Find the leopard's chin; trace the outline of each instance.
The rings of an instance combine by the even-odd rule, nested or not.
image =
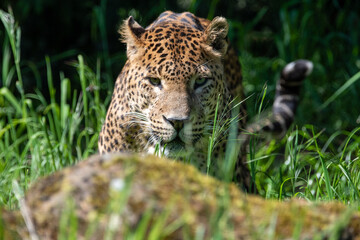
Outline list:
[[[164,142],[163,148],[164,146],[164,152],[166,157],[177,159],[182,159],[185,157],[190,155],[193,151],[193,146],[185,143],[178,137],[169,142],[165,143]]]
[[[178,153],[185,150],[185,144],[180,138],[176,137],[176,138],[169,142],[165,143],[164,144],[165,151],[168,151],[170,155]]]

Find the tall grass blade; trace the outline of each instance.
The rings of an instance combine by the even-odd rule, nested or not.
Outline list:
[[[0,18],[6,30],[9,39],[13,54],[14,57],[16,70],[21,90],[23,85],[23,84],[21,72],[20,67],[20,46],[21,30],[15,25],[15,21],[12,13],[7,13],[0,9]],[[23,99],[23,92],[22,94],[22,101]]]
[[[7,99],[14,108],[15,109],[17,114],[21,114],[22,112],[22,108],[15,96],[10,92],[8,88],[4,87],[0,89],[0,95],[1,95]]]
[[[25,224],[29,233],[30,237],[31,240],[39,240],[39,238],[36,233],[35,226],[31,217],[30,211],[23,197],[23,193],[17,181],[14,180],[12,184],[13,184],[13,189],[14,193],[20,204],[20,211],[24,219],[25,223]]]
[[[343,85],[328,99],[319,107],[319,110],[321,110],[325,108],[332,102],[337,98],[343,93],[352,85],[357,81],[360,79],[360,71],[354,75]]]
[[[211,163],[211,160],[212,152],[215,140],[215,136],[217,127],[216,127],[218,111],[219,107],[220,99],[220,95],[218,95],[218,97],[215,111],[214,122],[213,126],[212,133],[211,137],[209,137],[208,156],[207,154],[207,174],[209,174],[210,167]]]
[[[350,173],[346,168],[341,165],[343,164],[339,164],[338,166],[341,170],[348,181],[352,187],[354,191],[356,199],[357,200],[359,200],[360,198],[359,190],[358,189],[351,178],[351,174]]]
[[[57,109],[56,96],[56,89],[54,88],[53,81],[51,66],[50,61],[49,55],[45,57],[47,74],[48,85],[50,97],[51,106],[53,121],[54,126],[56,135],[58,140],[62,139],[61,138],[61,125],[59,117],[59,113]]]
[[[342,153],[341,157],[340,158],[340,162],[342,162],[345,154],[346,154],[346,150],[349,143],[351,139],[352,139],[356,132],[358,132],[360,129],[360,127],[359,127],[355,129],[354,129],[349,136],[347,140],[343,150]]]
[[[88,100],[86,88],[87,88],[87,84],[85,76],[85,67],[84,60],[82,55],[79,55],[78,58],[79,64],[78,68],[80,79],[81,86],[82,90],[83,106],[83,112],[85,120],[85,130],[87,130],[89,126],[88,107]],[[87,133],[86,132],[84,133],[85,137],[86,145],[89,143],[89,137]]]
[[[4,41],[3,47],[2,66],[2,81],[0,81],[0,86],[2,86],[9,87],[10,83],[11,75],[10,74],[10,59],[11,55],[9,46],[9,42],[7,38]]]
[[[331,183],[328,170],[326,165],[325,164],[323,155],[318,146],[317,140],[318,139],[314,138],[314,142],[315,144],[316,150],[318,154],[321,164],[324,176],[325,182],[326,187],[328,195],[327,199],[329,200],[333,200],[334,199],[333,192],[331,185]],[[314,130],[312,129],[313,136],[315,136]]]

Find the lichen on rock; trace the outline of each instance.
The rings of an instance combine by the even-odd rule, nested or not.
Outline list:
[[[310,203],[304,200],[295,199],[283,202],[272,200],[265,200],[258,196],[246,195],[233,184],[221,182],[198,172],[193,166],[153,156],[118,154],[101,156],[97,155],[68,168],[41,179],[34,183],[25,196],[25,203],[30,211],[36,232],[40,239],[56,239],[62,234],[68,234],[62,224],[68,224],[66,216],[75,218],[77,239],[102,239],[106,236],[112,236],[112,239],[123,239],[136,233],[166,239],[194,239],[196,235],[206,239],[219,234],[224,239],[264,239],[268,238],[281,239],[311,239],[315,238],[322,239],[333,237],[337,239],[360,239],[360,221],[358,211],[337,202],[325,203]],[[1,214],[3,222],[5,239],[21,239],[28,238],[28,233],[20,213],[3,210]]]

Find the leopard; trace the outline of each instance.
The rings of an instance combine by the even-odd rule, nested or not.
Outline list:
[[[153,154],[160,153],[165,157],[185,160],[196,164],[200,170],[218,172],[230,151],[235,159],[232,165],[234,174],[229,178],[245,188],[250,189],[250,176],[246,159],[246,147],[250,134],[243,134],[248,132],[253,134],[263,132],[277,133],[286,131],[293,121],[298,104],[302,82],[312,69],[312,62],[301,59],[290,63],[285,66],[277,83],[276,92],[271,115],[258,124],[247,125],[247,115],[241,66],[237,52],[228,39],[229,24],[225,18],[220,16],[210,20],[196,16],[189,12],[177,13],[165,11],[145,29],[131,16],[123,22],[119,30],[121,40],[126,46],[127,61],[116,80],[111,101],[99,136],[98,147],[100,154],[115,152],[129,152]],[[235,145],[235,152],[228,149],[229,142],[234,142],[238,138],[244,139]]]

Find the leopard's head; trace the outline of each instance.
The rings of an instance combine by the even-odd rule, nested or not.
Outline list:
[[[227,41],[228,23],[223,17],[217,17],[202,29],[197,29],[183,21],[164,21],[145,29],[138,24],[131,16],[124,23],[120,29],[122,40],[127,46],[127,54],[128,60],[126,71],[122,73],[124,87],[129,109],[126,114],[128,123],[138,125],[141,129],[139,134],[146,138],[147,144],[145,151],[151,152],[157,144],[165,148],[165,156],[175,156],[181,149],[188,148],[193,149],[204,140],[208,139],[208,135],[212,130],[214,117],[217,106],[217,101],[222,101],[227,92],[224,79],[224,68],[222,59],[227,50]]]

